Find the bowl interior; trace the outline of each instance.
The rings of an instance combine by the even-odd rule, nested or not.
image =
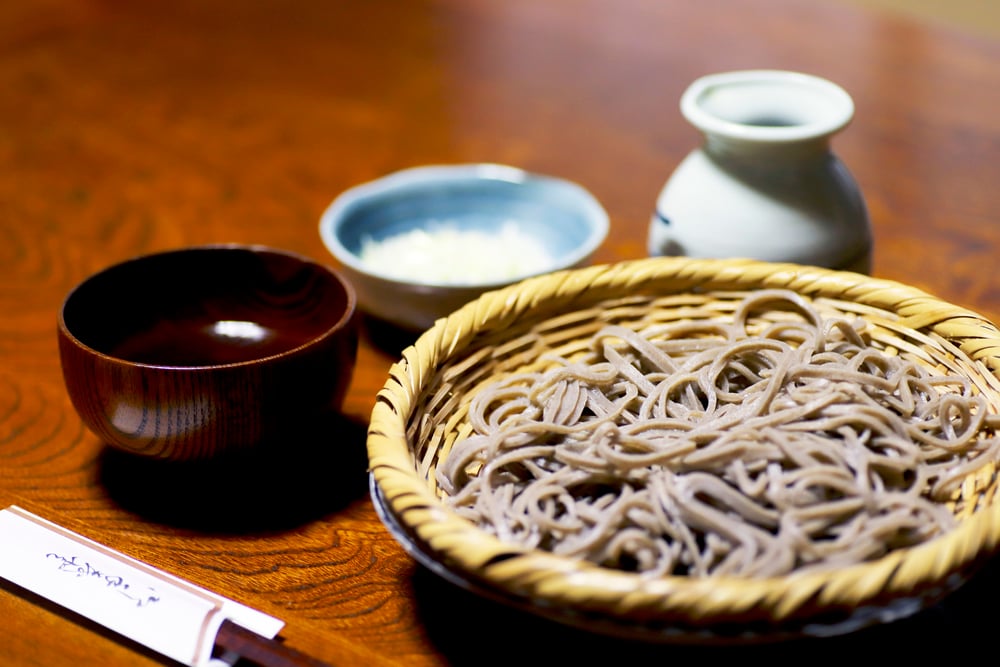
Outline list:
[[[133,259],[104,270],[81,283],[67,298],[62,311],[62,323],[68,333],[98,353],[134,362],[166,366],[202,366],[246,362],[288,352],[345,325],[352,315],[354,303],[352,288],[326,267],[289,253],[262,248],[217,246],[179,250]]]
[[[605,238],[608,228],[607,214],[596,200],[581,187],[568,181],[524,173],[519,170],[489,170],[480,168],[419,168],[402,172],[347,191],[332,204],[323,217],[320,232],[327,246],[337,258],[361,273],[379,275],[383,272],[363,262],[359,256],[365,241],[378,241],[413,230],[444,226],[465,230],[493,232],[505,227],[535,239],[545,248],[551,263],[540,271],[574,265],[589,256]],[[473,276],[467,284],[481,282]],[[432,285],[434,280],[418,281]]]

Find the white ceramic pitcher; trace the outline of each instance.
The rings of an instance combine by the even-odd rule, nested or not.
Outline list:
[[[796,72],[769,70],[746,70],[709,75],[693,82],[681,97],[681,114],[704,135],[704,142],[683,160],[660,191],[649,228],[648,249],[651,255],[685,255],[695,257],[743,257],[773,261],[786,261],[869,273],[872,241],[868,213],[858,184],[841,161],[830,150],[830,138],[845,127],[854,115],[854,103],[846,91],[828,80]]]

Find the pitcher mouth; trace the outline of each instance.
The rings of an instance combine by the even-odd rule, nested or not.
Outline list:
[[[744,70],[710,75],[697,79],[690,85],[681,98],[681,112],[689,122],[703,132],[749,141],[788,142],[828,137],[844,128],[852,119],[854,112],[853,100],[844,89],[828,80],[808,74],[779,70]]]

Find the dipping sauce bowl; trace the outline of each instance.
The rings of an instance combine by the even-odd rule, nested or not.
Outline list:
[[[212,245],[162,252],[125,261],[92,275],[68,293],[58,317],[58,341],[64,380],[70,399],[85,425],[112,447],[141,456],[175,460],[197,460],[273,442],[300,432],[313,420],[339,409],[354,369],[357,349],[354,287],[336,271],[299,255],[260,246]]]

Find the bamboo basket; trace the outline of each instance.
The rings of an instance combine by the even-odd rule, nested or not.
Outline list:
[[[959,526],[940,537],[917,546],[892,551],[880,559],[826,573],[799,573],[769,578],[663,576],[651,578],[504,543],[446,508],[434,481],[436,463],[462,433],[469,401],[482,385],[508,374],[537,366],[540,355],[550,350],[571,358],[597,329],[610,323],[639,328],[684,317],[724,316],[750,291],[765,288],[788,288],[812,300],[821,313],[863,316],[870,324],[873,344],[911,356],[932,369],[965,375],[996,411],[1000,411],[1000,330],[985,318],[902,284],[856,274],[795,265],[739,260],[655,258],[553,273],[484,295],[437,323],[402,353],[379,394],[372,415],[367,441],[373,498],[386,525],[415,558],[448,579],[484,595],[569,624],[618,635],[678,642],[768,640],[794,636],[838,634],[907,616],[947,595],[995,552],[1000,535],[1000,507],[996,501],[997,475],[993,466],[966,480],[949,508],[957,517]]]

